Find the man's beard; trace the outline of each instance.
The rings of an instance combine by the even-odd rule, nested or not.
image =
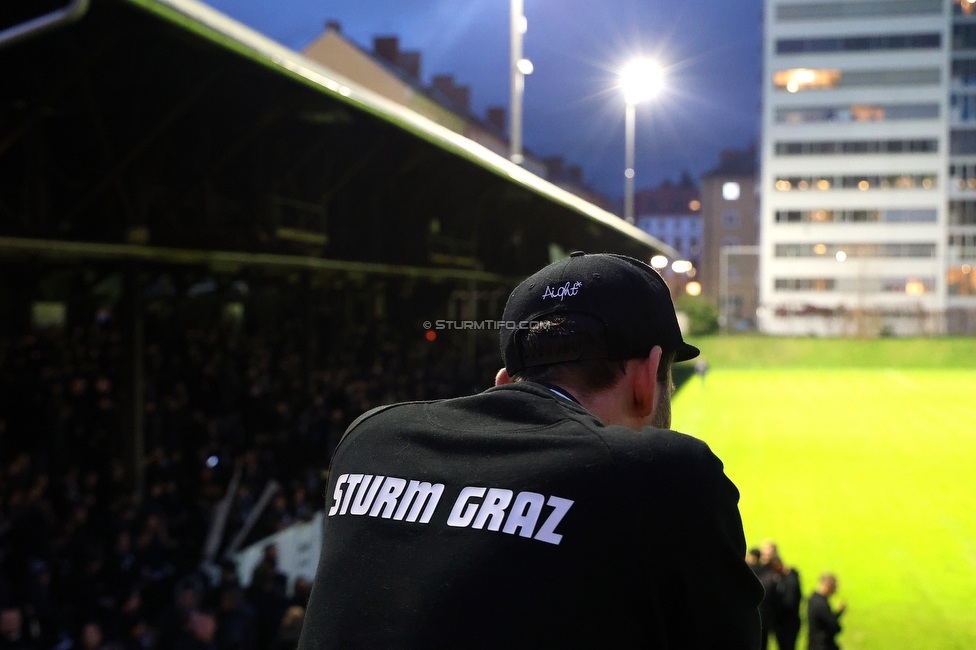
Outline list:
[[[665,383],[658,382],[654,402],[655,402],[653,411],[649,417],[645,419],[645,424],[654,427],[664,429],[669,429],[671,425],[671,394],[672,390],[671,381]]]

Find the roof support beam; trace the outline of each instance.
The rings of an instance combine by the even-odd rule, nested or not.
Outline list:
[[[422,278],[432,280],[458,279],[487,282],[516,286],[523,278],[472,270],[437,268],[359,262],[288,255],[195,250],[123,244],[112,244],[6,237],[0,237],[0,263],[24,255],[45,257],[50,259],[131,260],[180,265],[213,265],[222,267],[249,266],[271,268],[316,270]]]

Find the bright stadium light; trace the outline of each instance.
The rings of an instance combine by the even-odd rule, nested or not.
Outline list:
[[[676,273],[686,273],[691,270],[693,265],[690,261],[684,260],[676,260],[671,266],[672,271]]]
[[[534,66],[530,59],[523,58],[518,61],[516,65],[520,73],[524,75],[530,75],[534,70]]]
[[[650,59],[643,58],[631,61],[620,71],[620,85],[623,91],[625,100],[629,105],[635,105],[651,99],[657,95],[662,89],[664,84],[664,76],[662,68],[657,62]]]
[[[664,87],[664,74],[660,64],[650,59],[643,58],[631,61],[620,71],[620,84],[626,104],[625,121],[625,168],[624,219],[629,223],[634,223],[634,195],[636,123],[636,104],[653,99]]]

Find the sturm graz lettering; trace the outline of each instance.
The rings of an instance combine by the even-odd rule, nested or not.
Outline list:
[[[559,546],[563,536],[555,532],[575,501],[528,491],[516,493],[510,489],[467,486],[462,488],[445,522],[447,526],[497,532],[529,538]],[[388,476],[365,474],[344,474],[339,477],[333,492],[333,501],[328,517],[347,515],[367,516],[423,524],[430,524],[445,488],[444,484],[418,481]]]

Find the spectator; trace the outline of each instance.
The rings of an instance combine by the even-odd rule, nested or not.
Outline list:
[[[24,637],[23,614],[20,608],[16,607],[5,607],[0,610],[0,649],[5,650],[17,650],[31,648],[33,647],[29,640]]]
[[[244,468],[244,478],[224,540],[232,539],[269,479],[285,487],[262,514],[260,526],[270,533],[292,522],[307,521],[322,507],[324,488],[321,470],[346,426],[363,411],[381,404],[441,393],[466,394],[490,384],[497,347],[486,337],[476,363],[466,362],[461,345],[403,338],[404,327],[343,328],[311,356],[297,343],[308,339],[297,322],[273,323],[266,329],[230,333],[220,327],[180,327],[146,312],[146,353],[145,436],[149,451],[144,463],[145,494],[142,503],[133,499],[121,424],[129,383],[123,372],[124,340],[113,318],[0,340],[0,586],[0,604],[6,605],[3,647],[80,647],[86,624],[96,622],[102,648],[148,649],[214,645],[226,638],[221,597],[229,580],[210,585],[194,577],[215,504],[223,497],[237,462]],[[258,603],[243,597],[260,623],[259,650],[273,646],[288,607],[307,603],[308,582],[299,580],[290,599],[274,562],[268,576],[259,580]],[[260,528],[248,535],[245,545],[261,537]],[[212,621],[213,635],[204,634]]]
[[[221,593],[220,602],[219,626],[217,635],[218,645],[221,650],[257,650],[258,644],[255,609],[244,598],[243,592],[239,586],[232,584],[227,584]]]
[[[102,646],[103,636],[102,630],[99,624],[91,620],[83,626],[80,635],[80,650],[101,650]]]
[[[777,609],[773,625],[773,631],[776,637],[779,650],[794,650],[801,625],[799,610],[802,598],[799,573],[794,569],[784,564],[778,555],[771,558],[770,565],[771,571],[777,576],[775,600]]]
[[[293,605],[287,609],[281,620],[275,644],[275,650],[295,650],[298,645],[304,620],[305,611],[304,607]]]
[[[841,603],[836,611],[831,608],[828,600],[837,590],[837,580],[835,575],[831,573],[826,573],[821,576],[816,590],[811,596],[808,602],[808,650],[840,650],[834,638],[842,630],[839,620],[841,616],[846,610],[846,604]]]

